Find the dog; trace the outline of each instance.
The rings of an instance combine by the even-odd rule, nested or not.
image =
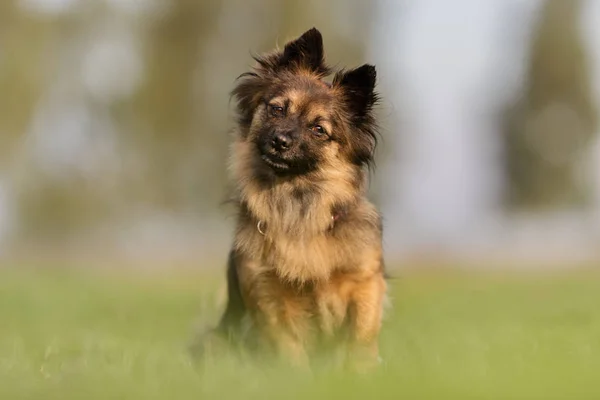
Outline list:
[[[334,72],[325,64],[322,34],[313,27],[281,49],[255,57],[256,66],[239,77],[232,94],[237,110],[237,126],[231,150],[230,169],[234,189],[233,200],[236,211],[236,228],[227,268],[227,305],[218,325],[211,334],[232,341],[247,340],[250,336],[261,353],[273,354],[296,366],[310,366],[311,360],[324,349],[335,349],[344,364],[362,372],[380,363],[378,343],[387,288],[382,253],[382,222],[378,211],[366,198],[368,170],[373,163],[378,135],[374,112],[378,99],[375,66],[366,64],[354,69],[336,71],[330,83],[324,80]]]

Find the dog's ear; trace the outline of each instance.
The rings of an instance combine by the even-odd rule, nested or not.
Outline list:
[[[376,68],[372,65],[366,64],[355,69],[347,71],[340,71],[335,76],[332,85],[343,90],[346,105],[354,119],[361,120],[369,115],[378,98],[375,92],[376,78]]]
[[[325,66],[323,40],[321,33],[316,28],[312,28],[304,33],[298,38],[286,44],[279,58],[279,67],[284,68],[304,68],[319,74],[327,71],[329,69]]]
[[[376,70],[374,66],[366,64],[362,66],[352,70],[338,72],[333,79],[332,86],[342,92],[343,101],[348,113],[349,122],[354,128],[355,135],[351,141],[352,146],[351,161],[359,165],[371,165],[373,162],[374,154],[377,143],[377,126],[373,114],[373,108],[378,100],[378,96],[375,91],[376,79]]]

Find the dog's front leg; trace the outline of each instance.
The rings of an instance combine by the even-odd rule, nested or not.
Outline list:
[[[275,352],[276,356],[284,362],[298,368],[309,368],[309,358],[305,349],[302,325],[302,321],[292,321],[287,318],[285,310],[278,309],[273,303],[260,307],[256,316],[257,325],[259,325],[264,342]]]
[[[351,321],[351,332],[349,346],[349,360],[353,369],[359,372],[364,372],[371,369],[379,364],[379,335],[382,321],[383,305],[386,289],[386,283],[382,273],[378,273],[358,284],[352,294],[351,303],[352,308]]]
[[[290,332],[280,327],[269,328],[269,336],[272,342],[275,346],[277,352],[280,359],[294,367],[303,369],[309,367],[309,358],[305,349],[304,345],[300,339]]]
[[[307,304],[307,299],[300,295],[295,288],[281,281],[276,275],[267,273],[256,273],[246,280],[247,284],[246,295],[250,308],[255,327],[258,329],[262,343],[275,352],[277,356],[293,366],[300,367],[309,367],[309,358],[305,347],[310,333],[310,313]]]

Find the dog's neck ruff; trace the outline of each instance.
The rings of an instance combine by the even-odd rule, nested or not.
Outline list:
[[[329,231],[333,230],[334,227],[336,222],[341,218],[342,214],[341,212],[336,212],[331,215],[331,219],[330,224],[328,230]],[[257,231],[263,236],[267,235],[266,234],[266,224],[263,220],[259,220],[256,225]]]

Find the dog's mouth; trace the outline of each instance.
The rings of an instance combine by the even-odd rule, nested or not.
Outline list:
[[[262,154],[261,158],[267,165],[277,172],[286,172],[290,170],[290,166],[286,161],[281,158],[274,155],[264,154]]]
[[[316,168],[316,163],[312,163],[305,159],[300,158],[295,155],[288,152],[284,153],[280,153],[269,146],[264,146],[260,144],[257,144],[257,154],[260,158],[260,160],[272,172],[281,177],[299,175],[305,174],[315,168]]]

